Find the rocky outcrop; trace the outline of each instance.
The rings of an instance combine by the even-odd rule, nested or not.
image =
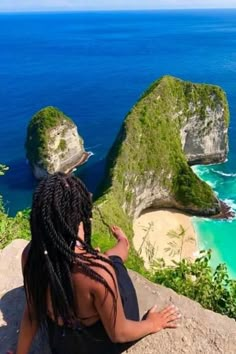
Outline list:
[[[184,152],[190,164],[208,164],[219,163],[225,161],[228,151],[228,119],[229,115],[228,106],[223,92],[217,86],[198,85],[189,83],[185,83],[184,93],[185,91],[185,107],[187,107],[185,112],[181,111],[177,113],[177,117],[181,122],[181,130],[180,128],[181,141]]]
[[[88,153],[85,152],[82,139],[79,135],[76,126],[71,119],[64,115],[65,114],[53,107],[46,107],[34,115],[28,126],[27,136],[25,145],[27,158],[32,166],[34,174],[36,178],[41,178],[48,174],[60,171],[63,172],[68,172],[88,159]]]
[[[204,309],[197,303],[182,296],[178,295],[173,291],[158,285],[151,283],[141,276],[134,272],[129,271],[137,292],[141,315],[156,303],[160,309],[169,304],[172,303],[179,307],[182,315],[181,323],[179,328],[172,330],[164,330],[154,335],[148,336],[141,340],[137,344],[126,352],[130,354],[155,354],[159,353],[166,354],[180,354],[184,353],[189,354],[235,354],[236,350],[236,325],[235,320],[226,317]],[[22,285],[22,280],[20,262],[20,256],[22,251],[26,244],[26,241],[20,240],[15,240],[0,253],[0,272],[1,276],[0,285],[0,349],[1,354],[5,354],[8,349],[15,349],[20,321],[25,300]],[[47,344],[45,333],[36,339],[30,354],[50,354]]]
[[[196,176],[189,165],[198,162],[206,163],[221,162],[226,158],[228,150],[228,140],[227,133],[229,118],[229,114],[227,102],[224,92],[217,86],[185,82],[166,75],[151,86],[128,114],[114,143],[107,158],[107,166],[105,183],[100,191],[99,198],[103,194],[102,201],[118,199],[124,211],[132,218],[136,217],[144,210],[148,208],[162,208],[171,207],[186,211],[192,214],[209,216],[219,213],[220,205],[211,188]]]
[[[122,125],[119,133],[107,157],[105,175],[103,183],[95,196],[97,208],[94,212],[94,233],[98,241],[107,244],[109,239],[109,233],[106,226],[119,223],[131,240],[133,235],[132,221],[148,208],[172,208],[184,211],[190,214],[204,216],[221,215],[221,204],[210,187],[196,176],[190,165],[200,161],[206,163],[220,162],[226,157],[228,150],[228,141],[227,132],[229,121],[229,112],[226,96],[222,89],[217,86],[187,82],[169,76],[165,76],[151,85],[127,115]],[[142,271],[142,265],[138,256],[132,247],[131,251],[133,259],[129,264],[129,268]]]

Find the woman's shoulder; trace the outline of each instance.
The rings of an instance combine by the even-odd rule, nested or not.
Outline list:
[[[77,281],[81,281],[81,276],[85,279],[90,282],[91,286],[94,285],[97,287],[97,280],[95,279],[102,279],[106,281],[108,283],[113,283],[116,277],[115,272],[112,261],[110,259],[107,255],[100,253],[99,253],[97,258],[90,258],[90,262],[86,264],[86,266],[88,271],[89,272],[83,271],[81,273],[79,264],[75,265],[73,272],[73,276],[76,282]],[[92,270],[92,275],[91,273]]]

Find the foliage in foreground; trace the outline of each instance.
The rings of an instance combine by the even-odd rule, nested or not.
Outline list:
[[[12,240],[17,239],[24,239],[29,240],[30,238],[29,217],[29,209],[22,211],[18,212],[15,217],[11,217],[7,215],[4,211],[0,211],[0,249],[3,248],[9,244]]]
[[[200,303],[205,308],[236,319],[236,281],[229,279],[227,268],[225,264],[219,264],[214,271],[210,265],[211,255],[211,250],[207,251],[201,251],[200,257],[193,262],[184,259],[179,262],[174,262],[174,267],[166,267],[163,260],[155,263],[154,270],[151,280],[156,283],[161,284],[172,289],[178,293],[186,296]]]

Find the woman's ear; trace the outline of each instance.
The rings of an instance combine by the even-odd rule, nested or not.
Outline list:
[[[83,222],[81,221],[78,228],[78,237],[84,241],[84,229]]]

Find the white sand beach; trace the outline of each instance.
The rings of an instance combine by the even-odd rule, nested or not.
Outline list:
[[[165,260],[166,265],[173,265],[172,260],[178,261],[183,258],[194,259],[196,256],[198,248],[197,245],[197,238],[190,216],[175,210],[169,209],[167,210],[152,210],[144,212],[142,215],[135,220],[133,225],[134,233],[133,243],[135,248],[144,260],[146,268],[150,268],[154,260],[162,258]]]

